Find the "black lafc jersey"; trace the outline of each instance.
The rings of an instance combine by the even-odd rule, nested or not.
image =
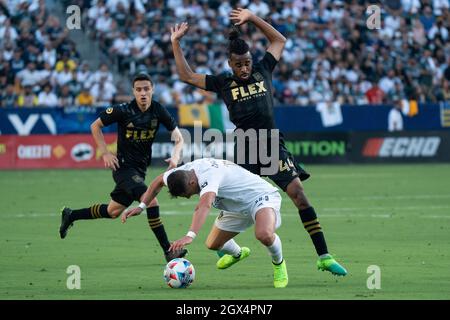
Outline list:
[[[265,56],[258,62],[253,65],[251,77],[246,81],[243,81],[232,74],[225,74],[217,76],[211,75],[206,75],[206,90],[216,92],[224,101],[229,111],[230,119],[236,127],[245,130],[252,128],[255,129],[274,129],[273,110],[272,72],[277,62],[271,53],[266,52]]]
[[[169,131],[173,131],[176,127],[176,122],[167,110],[167,109],[157,102],[152,100],[150,108],[144,112],[140,110],[135,99],[133,101],[108,108],[100,114],[100,118],[104,125],[107,126],[113,123],[118,123],[117,155],[120,167],[132,167],[139,170],[144,173],[150,164],[151,158],[151,147],[161,122]]]

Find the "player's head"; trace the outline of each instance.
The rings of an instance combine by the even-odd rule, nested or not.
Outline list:
[[[229,35],[228,58],[228,63],[233,72],[235,76],[242,80],[248,80],[251,74],[252,70],[252,58],[249,46],[243,39],[239,38],[239,33],[237,29],[233,28]]]
[[[140,107],[146,109],[150,104],[152,99],[153,89],[153,83],[150,76],[146,73],[138,73],[133,79],[133,93],[137,103]]]
[[[199,191],[198,181],[193,171],[183,170],[176,170],[170,174],[167,178],[167,185],[170,193],[172,197],[182,197],[189,198],[193,195],[198,193]]]

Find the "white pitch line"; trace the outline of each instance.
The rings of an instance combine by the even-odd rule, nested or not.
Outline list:
[[[369,210],[366,208],[359,208],[355,207],[351,208],[322,208],[321,212],[325,211],[326,213],[318,213],[319,219],[320,217],[331,218],[389,218],[398,217],[398,215],[385,213],[384,214],[376,213],[368,213],[375,211],[402,211],[406,210],[408,211],[427,210],[429,211],[450,208],[450,206],[422,206],[420,207],[400,207],[390,208],[384,207],[372,208]],[[17,213],[15,214],[8,214],[0,217],[13,219],[20,218],[35,218],[58,217],[61,215],[54,213]],[[163,210],[161,213],[162,216],[166,215],[175,216],[188,216],[193,214],[193,210],[186,211],[176,210]],[[414,216],[414,219],[420,218],[435,219],[450,218],[450,215],[442,214],[444,215],[424,215]],[[290,211],[286,212],[281,212],[283,218],[298,218],[298,213]],[[215,217],[217,213],[213,212],[209,215]],[[364,213],[356,213],[353,211],[366,212]],[[404,214],[400,216],[404,217]]]
[[[363,178],[374,177],[378,178],[383,177],[392,177],[392,175],[390,174],[382,173],[326,173],[320,174],[322,173],[317,173],[312,175],[312,178],[328,179],[329,178]]]
[[[388,211],[409,210],[433,210],[446,209],[450,209],[450,206],[445,205],[443,206],[429,206],[425,205],[423,206],[409,206],[387,207],[382,207],[378,206],[373,208],[370,208],[369,211]],[[320,210],[329,211],[367,211],[369,210],[365,207],[334,207],[330,208],[323,208]]]
[[[317,196],[313,199],[336,200],[355,200],[353,199],[362,200],[412,200],[441,199],[445,199],[450,198],[450,194],[436,194],[438,195],[430,194],[425,194],[423,195],[389,195],[385,196],[381,195],[363,196],[356,196],[352,197],[346,196],[341,197],[333,196],[328,197],[326,196]]]

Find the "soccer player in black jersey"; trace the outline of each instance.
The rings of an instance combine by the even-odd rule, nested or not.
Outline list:
[[[200,88],[217,93],[224,101],[229,111],[231,121],[240,129],[264,129],[268,130],[275,129],[272,110],[273,104],[272,73],[282,54],[287,39],[268,23],[247,9],[238,8],[231,11],[230,18],[236,27],[250,21],[265,35],[269,42],[269,46],[265,55],[260,61],[253,63],[248,44],[243,40],[239,38],[239,31],[233,30],[230,34],[230,41],[228,55],[228,62],[233,74],[210,75],[200,74],[193,72],[186,60],[180,45],[180,40],[186,33],[188,29],[188,24],[184,22],[171,28],[171,39],[177,70],[180,80]],[[346,275],[347,271],[329,254],[323,232],[314,209],[307,198],[301,181],[307,179],[310,175],[294,163],[292,156],[285,147],[282,134],[280,134],[279,143],[279,169],[277,173],[269,176],[292,200],[298,209],[300,217],[305,229],[309,233],[319,258],[317,262],[318,269],[325,270],[337,275]],[[261,175],[262,163],[252,164],[248,163],[243,164],[238,163],[253,173]],[[247,155],[248,159],[248,148],[246,148]]]
[[[133,89],[134,99],[130,102],[107,108],[91,126],[92,134],[102,155],[105,167],[112,169],[112,175],[116,185],[114,189],[110,194],[111,198],[109,204],[95,204],[88,208],[75,210],[65,207],[62,210],[60,233],[61,238],[65,238],[68,230],[76,220],[104,218],[117,218],[134,201],[140,201],[147,188],[145,181],[146,170],[151,161],[151,146],[161,123],[171,132],[175,144],[171,159],[166,160],[169,164],[169,169],[177,166],[183,145],[183,139],[174,119],[164,107],[152,98],[153,92],[153,82],[148,74],[140,73],[133,80]],[[154,199],[146,209],[149,224],[164,251],[165,257],[167,261],[184,256],[187,251],[183,250],[175,252],[169,251],[170,243],[160,218],[158,201]],[[109,151],[101,129],[114,123],[118,123],[117,156]]]

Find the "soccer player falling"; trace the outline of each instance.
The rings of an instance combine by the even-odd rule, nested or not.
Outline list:
[[[205,222],[212,206],[221,210],[212,228],[206,241],[206,246],[212,250],[219,250],[225,253],[217,262],[217,268],[224,269],[250,256],[250,249],[246,247],[241,247],[232,239],[237,235],[254,224],[256,237],[267,249],[272,259],[274,288],[282,288],[288,285],[288,277],[285,260],[283,258],[281,240],[274,230],[281,225],[280,209],[281,205],[281,197],[277,189],[260,177],[229,161],[209,158],[196,160],[174,169],[169,170],[155,178],[143,196],[139,207],[126,211],[122,215],[122,223],[132,216],[140,214],[147,205],[153,200],[163,187],[167,186],[172,196],[189,198],[195,194],[199,194],[199,201],[193,214],[192,223],[186,236],[172,243],[171,250],[179,251],[192,242]]]

